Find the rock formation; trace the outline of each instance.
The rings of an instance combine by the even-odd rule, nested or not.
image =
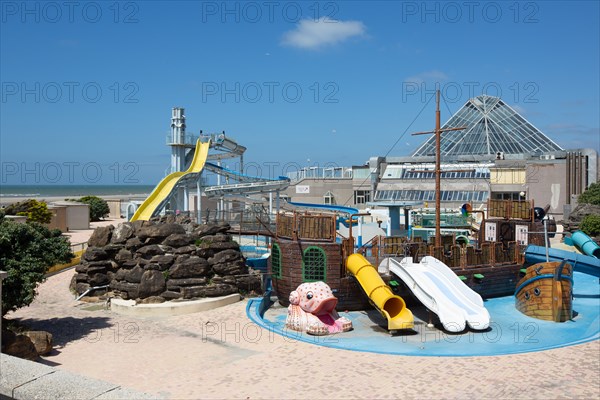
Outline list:
[[[230,228],[228,224],[217,224],[199,225],[188,221],[177,223],[166,218],[158,221],[139,221],[122,223],[116,227],[110,226],[97,228],[89,239],[87,248],[71,282],[71,289],[79,294],[95,287],[89,294],[96,296],[111,292],[124,299],[135,299],[141,302],[151,302],[221,296],[234,293],[260,292],[260,276],[247,268],[239,246],[227,232]]]

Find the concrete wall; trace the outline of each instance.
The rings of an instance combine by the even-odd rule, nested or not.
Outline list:
[[[52,211],[52,218],[50,222],[47,226],[51,229],[58,229],[63,233],[68,231],[67,224],[67,206],[49,205],[48,208],[51,213]]]
[[[51,204],[57,206],[66,206],[67,224],[67,230],[74,230],[89,229],[89,224],[90,216],[89,205],[82,203],[66,201],[57,202]]]
[[[354,189],[352,179],[304,179],[291,185],[281,194],[287,195],[290,201],[299,202],[319,204],[325,204],[324,197],[328,191],[334,194],[335,204],[354,206]],[[369,186],[365,185],[364,190],[368,190]]]
[[[562,220],[563,210],[563,205],[566,204],[566,188],[565,167],[564,163],[558,162],[557,163],[547,164],[536,163],[527,166],[528,174],[528,180],[526,184],[527,199],[533,199],[535,202],[535,206],[544,207],[549,204],[551,207],[549,211],[550,214],[558,214],[554,217]]]
[[[122,214],[121,211],[121,205],[122,201],[119,199],[108,199],[104,201],[106,201],[108,205],[109,209],[109,217],[112,218],[120,218]]]

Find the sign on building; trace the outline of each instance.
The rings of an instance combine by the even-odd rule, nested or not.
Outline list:
[[[496,241],[497,235],[497,224],[493,222],[486,222],[485,225],[485,241]]]

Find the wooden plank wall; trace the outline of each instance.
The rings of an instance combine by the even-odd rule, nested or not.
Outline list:
[[[360,310],[368,308],[368,300],[354,278],[347,276],[343,262],[342,247],[339,243],[304,242],[279,239],[274,241],[281,248],[281,278],[273,278],[273,285],[280,303],[285,306],[289,306],[289,294],[303,283],[302,268],[302,256],[305,249],[311,246],[319,247],[324,250],[327,258],[326,283],[330,286],[338,300],[337,310]],[[271,273],[271,263],[269,258],[268,268]]]
[[[298,213],[288,214],[283,213],[278,215],[277,220],[277,236],[285,239],[318,240],[334,242],[336,238],[336,223],[334,215],[325,215],[303,214]]]
[[[523,201],[501,200],[497,200],[489,199],[487,208],[488,214],[488,218],[499,218],[508,219],[512,218],[517,219],[532,220],[532,213],[534,206],[534,202],[531,200]]]

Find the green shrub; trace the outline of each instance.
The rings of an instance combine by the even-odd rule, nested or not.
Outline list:
[[[84,196],[77,200],[76,201],[90,205],[90,221],[98,221],[107,217],[110,212],[108,204],[105,200],[96,196]]]
[[[584,217],[579,228],[582,231],[588,235],[593,236],[600,235],[600,215],[591,214]]]
[[[2,297],[2,316],[8,312],[30,304],[35,297],[37,285],[44,280],[47,268],[56,264],[69,262],[74,256],[70,249],[70,244],[67,238],[62,236],[58,229],[51,230],[36,222],[24,224],[4,219],[0,224],[0,269],[5,271],[9,274],[3,282]]]
[[[593,183],[579,196],[577,201],[581,204],[585,204],[600,205],[600,183]]]
[[[9,205],[4,211],[6,215],[15,215],[26,216],[28,222],[50,223],[52,216],[52,212],[48,210],[47,204],[43,201],[38,201],[34,199],[30,199]]]

